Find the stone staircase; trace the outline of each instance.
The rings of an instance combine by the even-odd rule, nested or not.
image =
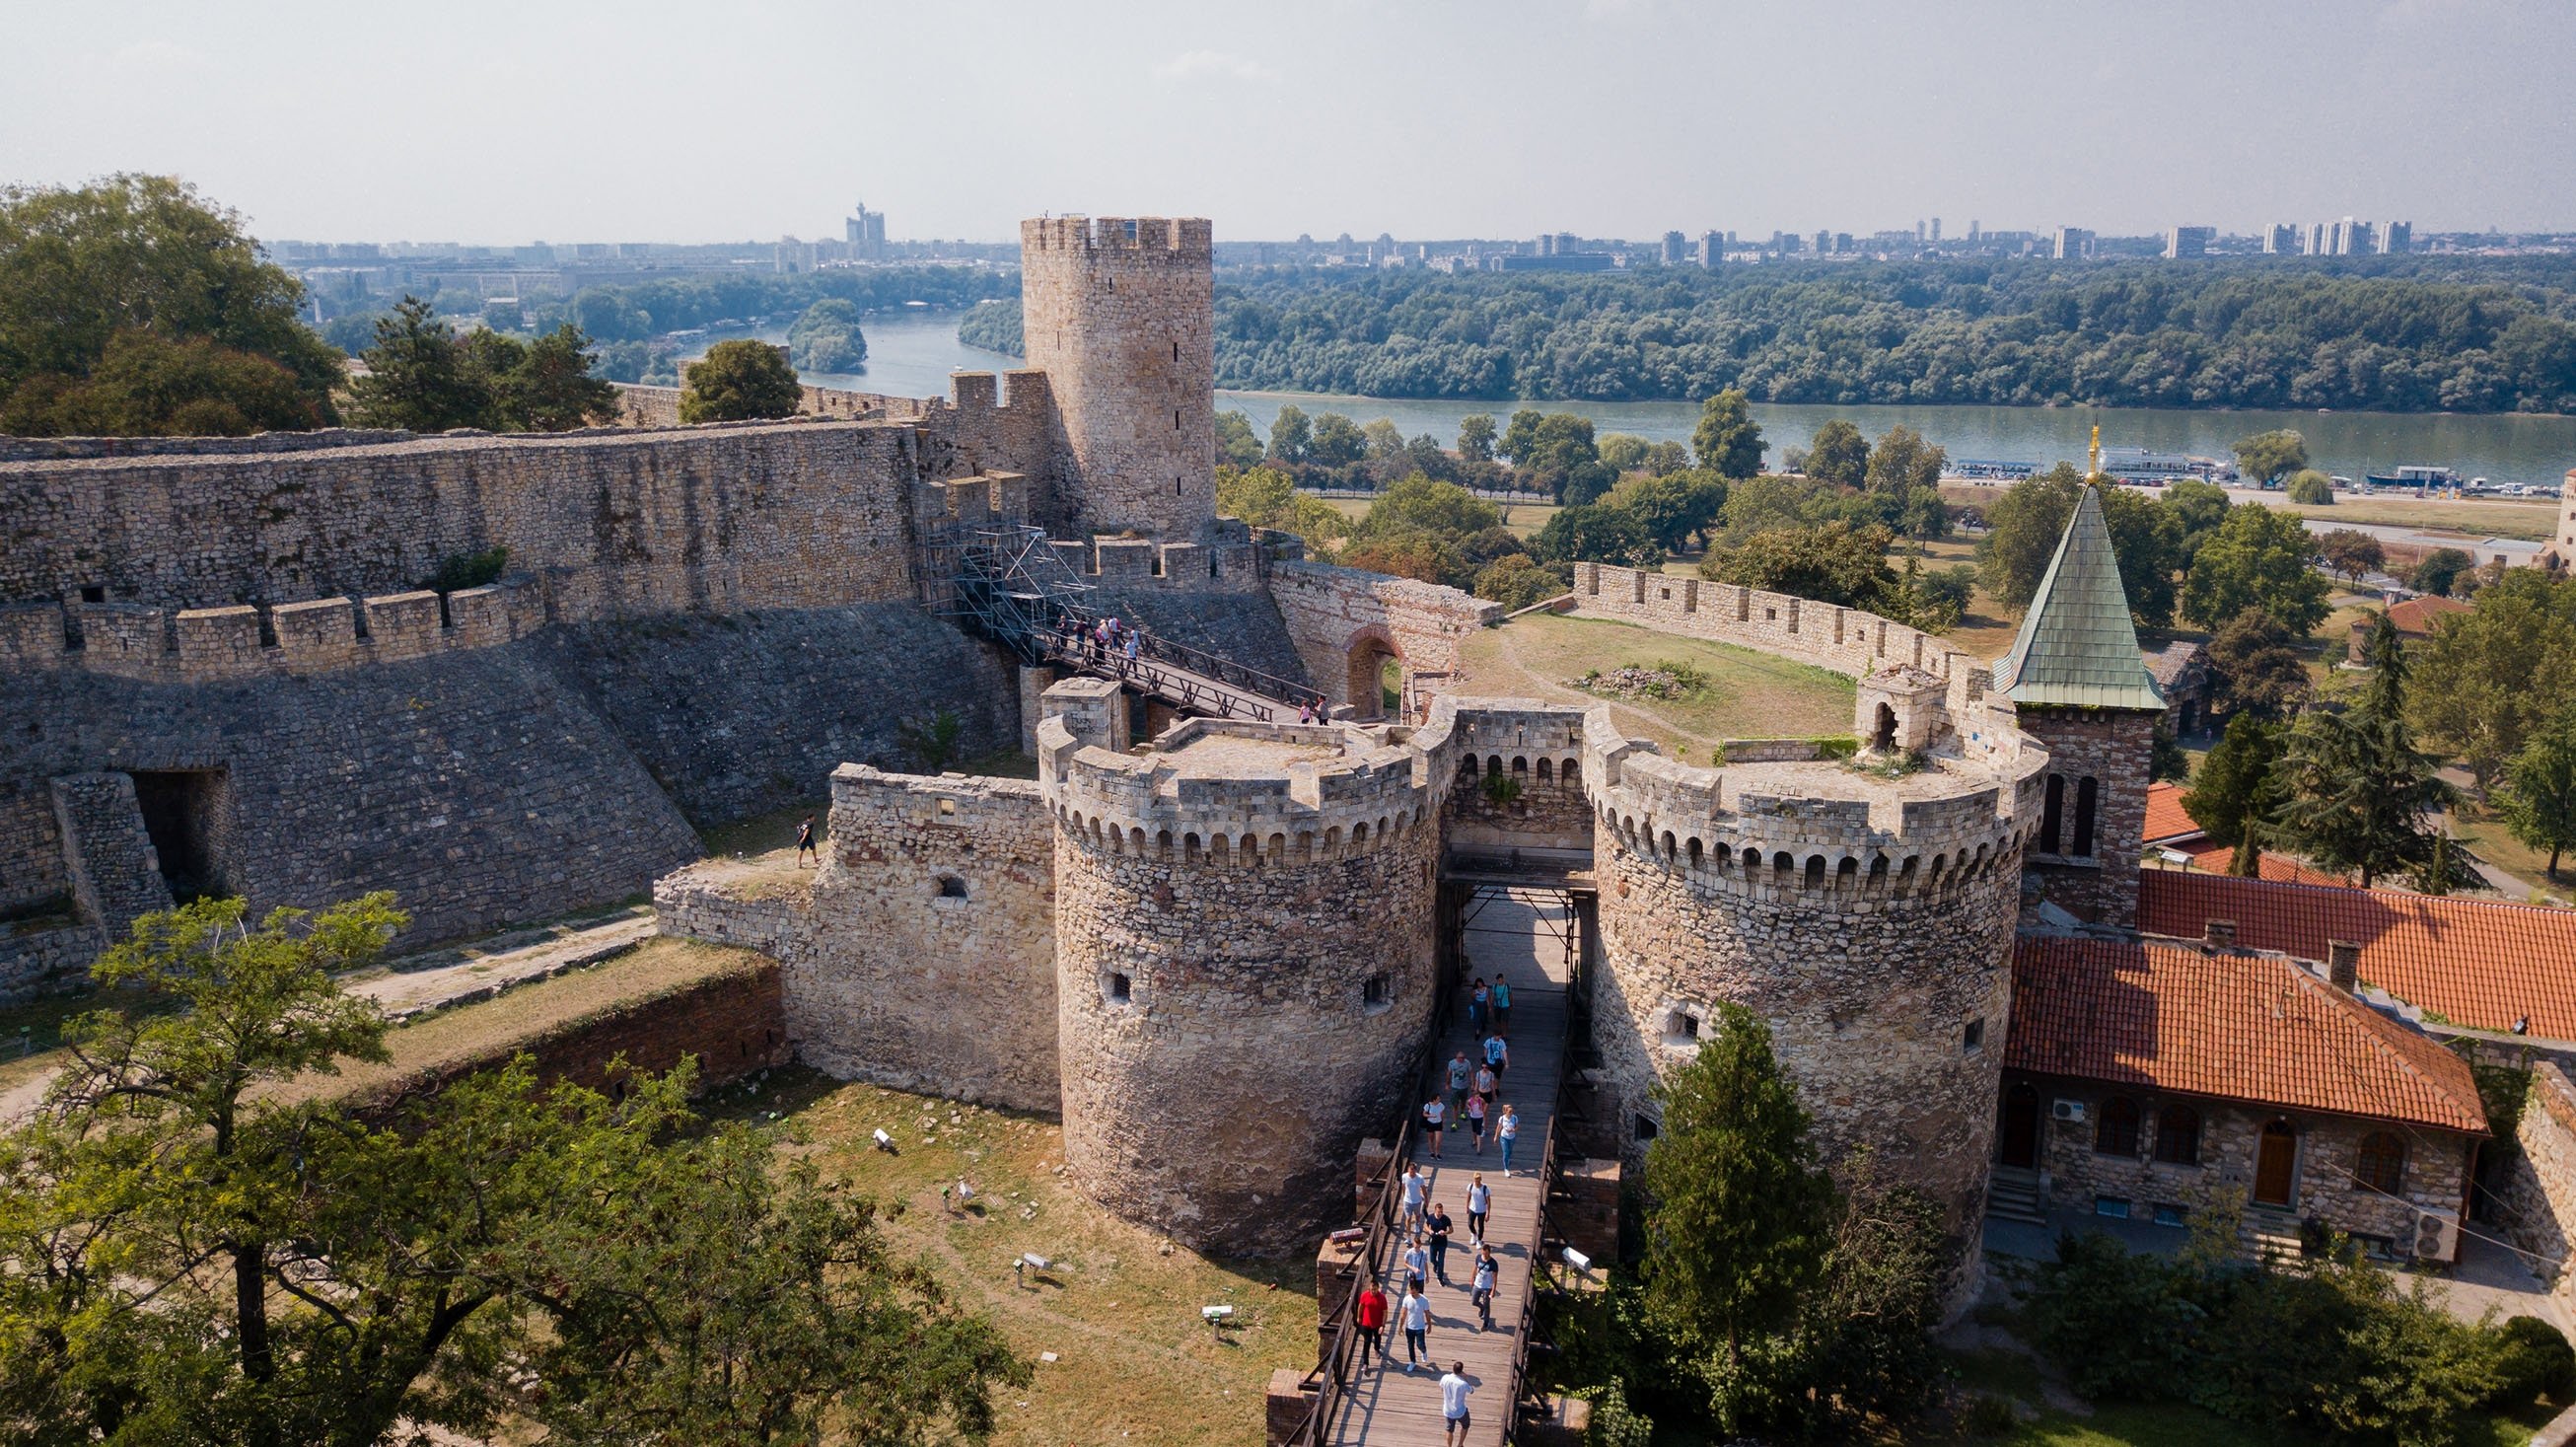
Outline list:
[[[2241,1252],[2247,1259],[2260,1261],[2269,1258],[2295,1259],[2302,1254],[2303,1245],[2299,1218],[2288,1213],[2249,1207],[2243,1214],[2238,1233]]]
[[[1991,1171],[1987,1197],[1988,1218],[2033,1225],[2046,1225],[2045,1209],[2040,1192],[2040,1179],[2036,1170],[1998,1165]]]

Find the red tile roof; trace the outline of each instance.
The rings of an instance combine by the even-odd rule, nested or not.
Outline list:
[[[2138,927],[2142,932],[2191,938],[2204,935],[2209,919],[2235,920],[2239,945],[2322,960],[2332,939],[2359,943],[2361,979],[2456,1024],[2502,1031],[2527,1018],[2530,1035],[2576,1040],[2576,911],[2451,896],[2439,897],[2168,870],[2145,870],[2140,875]]]
[[[2392,620],[2401,632],[2410,635],[2429,635],[2439,617],[2474,611],[2471,604],[2443,596],[2425,595],[2407,599],[2390,606],[2388,610]]]
[[[2260,877],[2268,880],[2342,887],[2350,883],[2345,877],[2317,870],[2290,857],[2264,850],[2259,857]],[[2224,875],[2229,872],[2234,852],[2231,847],[2208,842],[2187,840],[2164,845],[2188,856],[2191,869],[2204,873]]]
[[[2233,951],[2214,953],[2174,942],[2060,938],[2024,934],[2015,943],[2013,1012],[2005,1063],[2019,1070],[2475,1133],[2488,1129],[2477,1089],[2466,1062],[2422,1034],[2376,1012],[2280,955]]]
[[[2185,791],[2181,785],[2171,782],[2156,782],[2147,788],[2144,839],[2147,844],[2199,836],[2206,832],[2184,810],[2180,799]]]

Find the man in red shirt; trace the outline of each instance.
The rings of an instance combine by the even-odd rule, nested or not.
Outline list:
[[[1363,1284],[1356,1308],[1355,1318],[1359,1333],[1358,1365],[1364,1367],[1369,1364],[1372,1352],[1383,1358],[1382,1330],[1387,1320],[1389,1306],[1387,1297],[1373,1280]]]

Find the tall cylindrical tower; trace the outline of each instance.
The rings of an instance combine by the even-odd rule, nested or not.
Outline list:
[[[1691,1058],[1720,1001],[1746,1006],[1770,1025],[1778,1058],[1813,1116],[1823,1157],[1834,1163],[1867,1146],[1882,1180],[1914,1185],[1935,1199],[1964,1240],[1959,1266],[1971,1265],[1990,1160],[2010,998],[2009,956],[2019,898],[2021,861],[2047,756],[1989,720],[1979,726],[1977,755],[1915,756],[1916,772],[1867,772],[1790,747],[1712,771],[1664,759],[1620,739],[1603,709],[1586,726],[1585,780],[1596,811],[1595,858],[1604,967],[1595,978],[1596,1037],[1619,1102],[1629,1158],[1639,1162],[1654,1131],[1653,1083]]]
[[[1057,718],[1040,726],[1041,789],[1056,822],[1058,1008],[1066,1162],[1077,1185],[1115,1213],[1206,1251],[1259,1255],[1310,1249],[1316,1231],[1348,1221],[1354,1148],[1407,1110],[1435,993],[1434,914],[1438,825],[1429,769],[1413,749],[1377,744],[1356,730],[1195,720],[1177,727],[1141,758],[1080,745]]]
[[[1167,541],[1194,538],[1214,519],[1212,232],[1206,218],[1070,218],[1026,219],[1022,224],[1023,334],[1028,366],[1046,372],[1064,434],[1058,505],[1077,534],[1130,530]]]

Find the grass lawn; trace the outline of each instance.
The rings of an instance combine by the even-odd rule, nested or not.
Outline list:
[[[1702,671],[1710,682],[1698,696],[1676,701],[1614,701],[1614,717],[1631,736],[1655,739],[1671,756],[1705,763],[1716,743],[1727,738],[1821,736],[1850,731],[1854,681],[1837,672],[1730,645],[1673,636],[1625,623],[1538,613],[1478,633],[1465,640],[1463,692],[1583,704],[1605,701],[1568,684],[1588,670],[1679,661]]]
[[[1062,1127],[1043,1117],[975,1107],[792,1069],[751,1088],[729,1088],[707,1103],[716,1115],[779,1120],[782,1153],[814,1157],[825,1175],[901,1210],[885,1226],[897,1252],[926,1261],[962,1305],[989,1313],[1037,1373],[1031,1387],[1001,1392],[997,1443],[1022,1447],[1061,1444],[1258,1444],[1263,1438],[1265,1388],[1273,1368],[1311,1368],[1318,1340],[1310,1261],[1242,1262],[1205,1258],[1110,1217],[1054,1173],[1063,1160]],[[973,1208],[951,1213],[939,1191],[963,1178],[978,1194]],[[1234,1325],[1220,1336],[1201,1320],[1201,1306],[1234,1305]],[[1010,1265],[1027,1251],[1054,1263],[1021,1281]],[[899,1156],[873,1150],[871,1132],[880,1126],[899,1139]]]
[[[2562,856],[2559,877],[2553,881],[2547,874],[2547,852],[2533,849],[2514,837],[2492,810],[2467,799],[2449,815],[2454,835],[2482,860],[2533,887],[2533,903],[2576,900],[2576,862]]]
[[[2411,497],[2339,495],[2335,504],[2324,507],[2290,506],[2281,492],[2262,493],[2262,503],[2330,522],[2364,523],[2422,530],[2455,532],[2470,538],[2503,537],[2543,542],[2552,536],[2558,508],[2554,500],[2420,499]],[[1952,481],[1941,484],[1942,494],[1950,503],[1984,508],[1991,505],[2008,487],[2001,484]],[[2230,501],[2241,504],[2253,500],[2250,494],[2230,491]]]

